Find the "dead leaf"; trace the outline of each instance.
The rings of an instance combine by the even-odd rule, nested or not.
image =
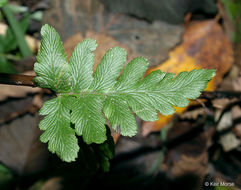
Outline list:
[[[39,109],[43,106],[43,102],[42,95],[40,94],[36,94],[33,98],[33,105],[37,107]]]
[[[179,121],[174,123],[172,127],[168,130],[166,142],[173,142],[172,146],[168,151],[165,157],[164,167],[169,178],[174,179],[189,175],[192,176],[196,176],[201,181],[197,181],[200,186],[202,180],[207,173],[208,165],[208,153],[207,151],[211,144],[213,133],[213,128],[209,128],[209,130],[202,131],[202,129],[204,124],[196,124],[195,122],[183,121]]]
[[[198,116],[203,115],[205,114],[205,110],[202,106],[202,108],[198,108],[190,111],[187,111],[180,115],[180,118],[183,119],[192,119],[194,120],[198,118]]]
[[[224,151],[227,152],[232,150],[240,146],[241,144],[240,138],[239,140],[237,137],[232,133],[234,132],[229,132],[221,136],[219,141],[222,146]]]
[[[63,188],[62,181],[64,180],[60,177],[52,177],[52,178],[45,180],[47,181],[41,180],[40,180],[34,183],[28,190],[62,190]]]
[[[208,156],[207,152],[203,152],[200,156],[196,157],[189,157],[183,154],[178,162],[174,162],[174,164],[171,170],[171,174],[176,177],[181,176],[186,173],[190,173],[195,174],[198,176],[202,176],[203,177],[205,176],[207,172]]]
[[[165,60],[168,56],[169,50],[179,43],[183,30],[183,25],[175,25],[157,20],[149,23],[142,19],[138,19],[128,15],[120,14],[114,14],[105,9],[101,1],[97,0],[86,1],[84,0],[72,0],[70,4],[62,0],[52,0],[53,4],[44,15],[43,22],[46,22],[55,27],[63,39],[67,39],[74,34],[80,32],[84,38],[87,31],[93,31],[99,34],[104,34],[116,40],[130,49],[133,57],[140,56],[147,58],[152,66],[156,66],[161,60]],[[128,58],[131,59],[131,57],[128,53]]]
[[[227,105],[231,103],[230,99],[226,98],[221,98],[219,99],[214,99],[212,102],[213,107],[214,107],[220,110],[224,109]]]
[[[44,183],[40,189],[41,190],[59,190],[63,189],[61,182],[62,184],[62,178],[58,177],[53,177],[55,178],[51,178]]]
[[[148,73],[153,71],[159,69],[165,72],[169,72],[177,74],[183,71],[190,71],[194,69],[198,69],[202,68],[209,69],[217,69],[217,75],[209,83],[206,89],[208,91],[212,91],[216,89],[217,85],[221,83],[223,78],[224,74],[228,72],[233,62],[233,51],[230,42],[224,34],[220,25],[214,20],[210,20],[208,21],[204,21],[194,22],[189,25],[186,29],[183,36],[183,40],[182,44],[178,46],[173,50],[169,53],[169,59],[159,65],[159,66],[149,69]],[[168,123],[172,118],[172,116],[164,116],[160,115],[158,121],[154,122],[148,122],[148,124],[144,122],[143,129],[143,134],[146,135],[153,131],[158,131]],[[187,108],[176,108],[176,113],[180,114],[184,112]]]
[[[38,122],[36,120],[36,116],[32,116],[28,114],[14,120],[9,123],[0,126],[0,140],[1,138],[0,145],[0,161],[2,162],[11,169],[20,175],[32,174],[40,171],[44,169],[46,162],[48,152],[44,144],[39,141],[39,137],[41,133],[38,127]]]
[[[219,142],[222,146],[225,152],[231,151],[232,150],[240,146],[241,144],[241,140],[236,137],[232,131],[229,131],[228,133],[222,134],[219,140]],[[235,115],[232,114],[236,109],[235,110],[231,112],[231,111],[225,113],[222,117],[217,126],[217,131],[222,131],[229,128],[233,123],[233,119]]]
[[[230,111],[225,113],[224,113],[217,126],[217,131],[221,131],[226,129],[230,127],[231,126],[233,122],[232,119],[232,115]]]
[[[100,62],[102,58],[108,49],[109,49],[116,46],[124,48],[127,52],[127,56],[131,56],[131,52],[129,48],[116,40],[110,36],[103,33],[99,33],[89,30],[88,30],[85,35],[85,37],[80,33],[78,33],[74,35],[67,39],[64,43],[64,47],[67,54],[68,58],[70,57],[72,52],[78,43],[85,39],[86,38],[91,38],[96,40],[98,45],[96,50],[95,51],[95,63],[93,68],[94,72],[97,66]]]

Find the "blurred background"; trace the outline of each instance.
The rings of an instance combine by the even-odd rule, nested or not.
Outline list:
[[[176,189],[181,188],[189,190],[208,189],[222,190],[241,189],[241,48],[241,0],[130,0],[18,0],[0,0],[0,73],[19,73],[34,76],[33,67],[36,55],[40,45],[40,29],[43,24],[48,23],[56,29],[63,40],[66,53],[69,57],[75,46],[86,37],[97,39],[98,47],[95,53],[95,69],[105,52],[111,47],[118,46],[126,49],[128,61],[137,56],[142,56],[148,59],[150,63],[148,73],[156,69],[177,74],[182,71],[204,68],[209,69],[213,68],[217,70],[217,75],[209,84],[207,88],[208,93],[203,93],[200,99],[193,101],[187,108],[176,108],[177,114],[170,116],[159,116],[159,120],[155,122],[145,122],[136,117],[139,129],[138,134],[131,138],[121,136],[112,131],[115,144],[115,156],[110,162],[110,171],[106,172],[102,170],[94,152],[80,140],[80,144],[83,150],[76,162],[70,163],[62,162],[57,156],[50,153],[47,149],[47,145],[40,142],[38,137],[42,134],[37,125],[41,119],[38,112],[44,102],[54,96],[49,90],[27,87],[0,85],[0,189],[30,190],[91,189],[97,188],[114,189]],[[210,185],[215,181],[217,185]]]

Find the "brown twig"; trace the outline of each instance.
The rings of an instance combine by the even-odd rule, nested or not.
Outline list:
[[[215,91],[213,92],[206,91],[202,92],[202,93],[199,98],[201,99],[214,100],[212,99],[228,98],[228,99],[235,98],[239,98],[240,100],[241,96],[241,92],[239,91]]]
[[[0,84],[16,85],[23,86],[27,86],[36,87],[36,85],[33,80],[35,76],[24,75],[18,74],[12,74],[0,73]]]

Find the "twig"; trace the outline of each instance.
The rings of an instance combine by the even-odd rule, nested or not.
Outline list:
[[[12,74],[0,73],[0,84],[17,85],[23,86],[27,86],[36,87],[36,85],[33,80],[35,76],[24,75],[16,74]]]
[[[210,100],[222,98],[229,98],[227,99],[236,98],[241,98],[241,92],[239,91],[215,91],[213,92],[206,91],[202,92],[202,93],[199,98],[202,99],[206,99]]]

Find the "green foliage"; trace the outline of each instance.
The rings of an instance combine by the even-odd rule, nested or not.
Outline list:
[[[17,61],[21,59],[21,56],[19,52],[18,54],[18,43],[15,36],[12,28],[10,27],[8,27],[8,28],[5,35],[0,35],[0,72],[5,73],[15,73],[17,72],[13,65],[9,62],[12,61]],[[19,23],[18,23],[23,33],[25,34],[29,25],[29,16],[26,16],[21,19]],[[14,56],[13,54],[14,51]]]
[[[24,32],[22,31],[21,27],[18,22],[14,17],[14,16],[11,11],[9,7],[9,5],[4,5],[2,8],[2,10],[8,21],[14,35],[20,51],[23,57],[26,57],[32,55],[32,53],[26,41],[24,36]]]
[[[7,3],[7,0],[0,0],[0,7],[1,7]]]
[[[173,106],[183,107],[189,104],[189,99],[193,99],[197,98],[202,90],[204,90],[208,82],[215,74],[215,70],[208,70],[202,69],[189,72],[183,72],[175,77],[174,74],[166,73],[159,71],[155,71],[143,78],[143,76],[148,66],[147,60],[142,57],[135,58],[125,67],[122,74],[120,74],[126,61],[126,53],[124,49],[115,47],[107,51],[94,73],[92,69],[94,62],[94,56],[93,52],[97,46],[95,40],[90,39],[86,39],[77,45],[72,54],[68,62],[61,40],[55,29],[46,24],[41,31],[42,38],[40,50],[37,56],[37,61],[34,66],[36,74],[35,81],[39,87],[45,88],[49,88],[57,94],[57,97],[44,103],[43,107],[40,111],[40,115],[45,115],[44,119],[40,122],[40,127],[44,132],[41,137],[41,142],[48,142],[48,146],[50,151],[57,154],[63,160],[68,162],[76,160],[79,147],[76,135],[82,136],[84,141],[88,144],[95,143],[99,144],[104,143],[107,138],[105,125],[107,117],[112,128],[125,136],[134,136],[137,132],[137,125],[133,112],[142,119],[148,121],[154,121],[158,119],[157,112],[166,115],[173,114],[175,110]],[[102,152],[109,155],[102,157],[104,168],[108,167],[107,160],[111,157],[103,144]]]
[[[14,178],[14,176],[9,169],[2,164],[0,164],[0,188],[3,189],[9,189],[9,186],[11,182]]]

